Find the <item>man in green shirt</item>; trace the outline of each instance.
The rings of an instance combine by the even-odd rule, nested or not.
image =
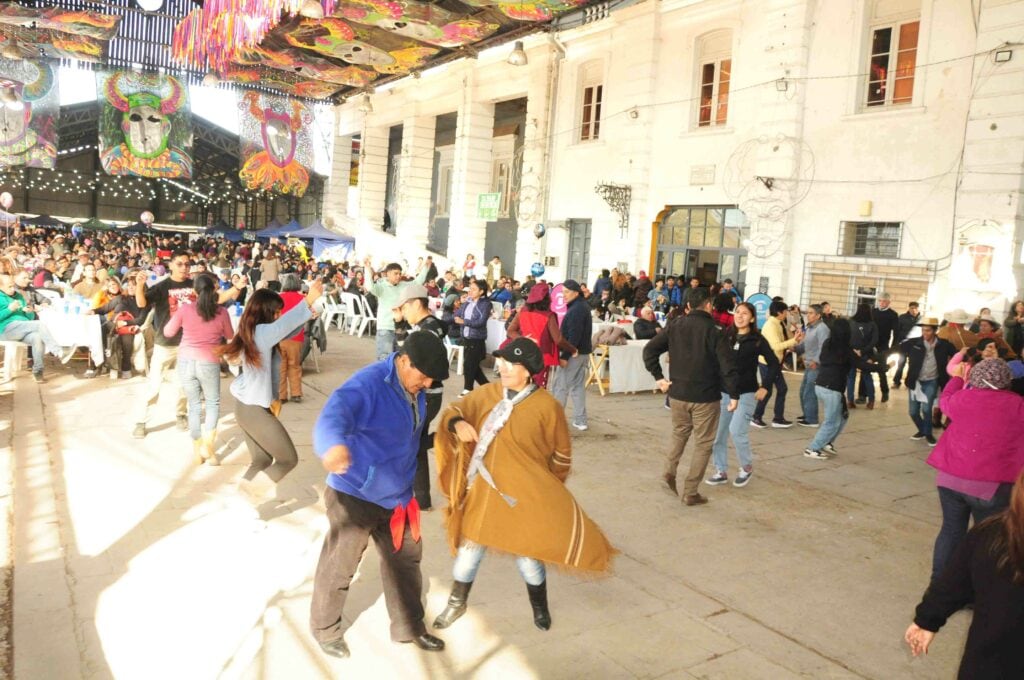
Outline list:
[[[413,281],[402,281],[402,266],[394,262],[385,266],[384,275],[364,290],[377,298],[376,341],[377,360],[383,360],[396,350],[395,322],[393,310],[397,305],[400,294],[405,287],[413,283],[421,286],[426,279],[427,269],[422,264]]]
[[[16,291],[14,278],[7,274],[0,274],[0,340],[24,342],[32,346],[32,374],[36,382],[44,383],[43,372],[44,357],[47,351],[56,356],[62,356],[62,362],[66,364],[73,356],[74,348],[70,348],[62,354],[61,348],[44,325],[38,320],[33,308],[27,304],[22,294]]]

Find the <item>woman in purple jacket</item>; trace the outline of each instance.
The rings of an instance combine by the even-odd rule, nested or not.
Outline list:
[[[468,289],[468,301],[455,312],[454,323],[462,328],[462,342],[464,354],[464,386],[463,395],[468,394],[474,387],[476,382],[482,385],[489,383],[480,364],[486,355],[487,322],[492,312],[492,305],[487,297],[488,285],[483,279],[475,279],[470,282]]]
[[[926,462],[938,470],[936,480],[943,519],[934,547],[932,575],[933,582],[939,577],[951,556],[966,534],[971,517],[976,524],[1008,507],[1013,482],[1024,468],[1024,440],[1019,435],[1019,424],[1024,418],[1024,398],[1008,390],[1013,376],[1006,362],[995,357],[980,362],[971,369],[967,389],[963,377],[966,366],[959,363],[940,397],[941,410],[952,420]]]

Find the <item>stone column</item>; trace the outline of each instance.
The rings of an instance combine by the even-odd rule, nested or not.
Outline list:
[[[329,228],[344,229],[348,224],[347,214],[353,140],[351,135],[340,135],[334,134],[332,168],[330,176],[325,184],[324,191],[322,212],[324,225]]]
[[[427,240],[430,212],[436,116],[417,116],[404,119],[400,168],[400,186],[396,188],[398,209],[396,234],[401,240],[405,250],[424,250]]]
[[[363,128],[361,139],[361,154],[359,180],[360,199],[358,228],[363,233],[372,233],[375,237],[381,233],[385,207],[387,175],[389,127],[383,126],[373,126],[367,123]]]
[[[485,255],[486,221],[477,217],[478,194],[489,192],[491,182],[494,115],[494,104],[472,101],[475,94],[470,75],[462,103],[459,107],[454,150],[453,176],[448,251],[448,255],[453,264],[460,267],[466,253],[473,253],[479,262],[484,262]]]
[[[518,203],[516,207],[518,225],[514,277],[522,281],[529,275],[532,262],[541,261],[544,255],[545,239],[537,239],[533,232],[537,223],[547,223],[548,189],[544,179],[549,177],[547,168],[550,161],[548,137],[551,125],[549,118],[553,69],[558,69],[561,53],[552,45],[549,49],[547,59],[531,61],[529,67],[532,71],[527,92],[526,119],[522,155],[522,167],[519,174]],[[564,253],[545,253],[559,256],[559,260],[564,260]]]

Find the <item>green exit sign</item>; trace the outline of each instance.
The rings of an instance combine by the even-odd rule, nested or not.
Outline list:
[[[490,221],[498,220],[501,198],[501,193],[482,193],[478,195],[478,218]]]

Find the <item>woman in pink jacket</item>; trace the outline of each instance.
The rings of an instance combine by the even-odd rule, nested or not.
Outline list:
[[[957,365],[940,398],[941,410],[952,420],[926,462],[938,470],[936,480],[943,519],[934,547],[932,581],[938,578],[954,551],[966,534],[972,516],[975,524],[1007,508],[1013,483],[1024,467],[1024,438],[1019,437],[1019,425],[1024,419],[1024,398],[1008,390],[1013,376],[1006,362],[996,357],[980,361],[971,369],[968,386],[964,381],[965,363]]]

